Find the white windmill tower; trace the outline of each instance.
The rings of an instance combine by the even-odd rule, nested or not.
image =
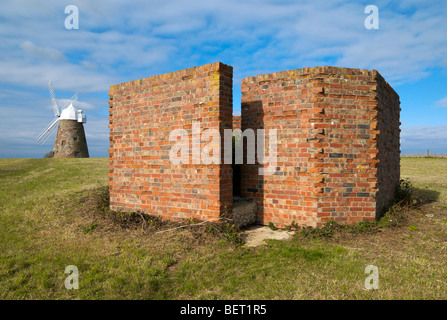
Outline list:
[[[89,157],[83,124],[86,123],[86,117],[81,109],[77,109],[72,105],[78,99],[78,93],[76,92],[70,100],[59,110],[55,97],[51,81],[50,81],[48,85],[55,118],[50,123],[47,127],[37,138],[37,142],[42,145],[45,142],[58,124],[58,130],[53,149],[53,157],[58,158],[85,157]]]

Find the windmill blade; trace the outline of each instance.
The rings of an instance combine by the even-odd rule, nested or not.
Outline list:
[[[75,102],[78,98],[78,92],[76,92],[72,97],[61,109],[62,110],[69,106],[71,103]]]
[[[56,125],[59,121],[59,117],[57,117],[51,122],[50,123],[44,131],[36,138],[37,142],[41,145],[45,142],[56,126]]]
[[[56,126],[56,125],[59,121],[59,118],[57,117],[51,122],[50,123],[44,131],[36,138],[37,142],[41,145],[45,142]]]
[[[48,84],[49,90],[50,95],[53,109],[54,113],[55,116],[59,117],[60,115],[60,113],[57,105],[53,88],[51,80]]]

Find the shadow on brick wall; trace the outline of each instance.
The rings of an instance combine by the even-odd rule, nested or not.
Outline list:
[[[257,139],[255,139],[255,164],[248,164],[247,153],[247,138],[243,138],[243,165],[241,165],[241,197],[257,202],[257,223],[263,224],[264,220],[264,207],[265,203],[264,198],[264,187],[265,177],[259,174],[259,169],[263,166],[258,163],[257,154]],[[243,133],[247,129],[252,129],[256,135],[257,129],[264,129],[264,114],[262,101],[256,101],[244,102],[241,106],[241,129]]]

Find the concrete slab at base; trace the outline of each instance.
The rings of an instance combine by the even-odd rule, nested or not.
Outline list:
[[[265,240],[269,239],[280,240],[285,240],[291,238],[295,233],[295,231],[277,230],[272,230],[267,226],[263,226],[257,225],[250,228],[242,232],[241,236],[244,241],[247,247],[254,247],[259,246],[265,244]]]

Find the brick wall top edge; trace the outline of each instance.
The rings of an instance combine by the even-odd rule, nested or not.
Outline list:
[[[398,94],[390,84],[378,73],[377,72],[376,80],[378,83],[380,82],[389,90],[400,100],[400,98]]]
[[[268,80],[270,78],[277,80],[284,78],[288,78],[291,73],[298,76],[313,75],[324,74],[347,75],[367,75],[373,77],[379,76],[381,77],[378,71],[374,69],[372,70],[353,68],[338,67],[328,66],[323,66],[321,67],[314,67],[312,68],[308,67],[296,69],[285,71],[277,72],[269,74],[258,75],[254,77],[247,77],[242,79],[242,83],[246,83],[252,81]]]
[[[133,82],[137,84],[140,82],[144,82],[153,80],[162,79],[166,80],[172,78],[185,76],[193,74],[202,71],[217,71],[232,72],[233,67],[225,64],[221,62],[217,62],[213,63],[180,70],[162,74],[151,76],[144,78],[125,82],[113,85],[110,86],[110,90],[115,90],[120,88],[120,86],[133,83]]]

